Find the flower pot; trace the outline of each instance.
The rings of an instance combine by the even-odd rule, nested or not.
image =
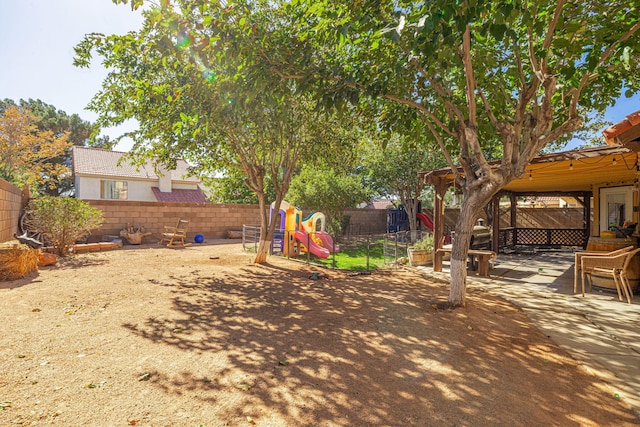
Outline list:
[[[433,261],[433,252],[429,250],[421,250],[409,248],[407,251],[409,260],[410,261],[410,265],[415,266],[423,266],[430,265]]]

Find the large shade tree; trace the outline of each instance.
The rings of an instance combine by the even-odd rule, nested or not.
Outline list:
[[[296,56],[283,49],[268,58],[282,76],[302,82],[324,96],[330,92],[334,99],[352,100],[358,95],[391,100],[412,107],[411,116],[398,116],[398,120],[410,121],[416,115],[421,118],[455,175],[464,197],[458,222],[451,261],[451,284],[449,302],[452,306],[465,305],[466,261],[473,226],[482,209],[500,189],[512,180],[523,175],[529,162],[544,148],[578,129],[587,111],[602,111],[625,91],[627,95],[635,93],[640,85],[638,62],[640,55],[638,6],[624,1],[577,2],[516,0],[492,2],[438,0],[426,2],[383,1],[379,2],[323,1],[301,2],[295,0],[285,5],[298,20],[290,27],[298,39]],[[497,165],[490,164],[489,160],[496,151],[499,155]]]
[[[127,135],[133,139],[135,144],[128,157],[135,163],[150,157],[159,164],[171,166],[178,157],[191,162],[196,170],[210,175],[235,169],[243,172],[246,185],[255,193],[260,207],[261,231],[255,262],[265,262],[276,222],[270,220],[268,190],[273,189],[275,206],[279,206],[287,191],[299,161],[330,152],[331,141],[322,153],[314,148],[327,126],[326,115],[305,97],[295,93],[297,82],[283,79],[270,72],[262,56],[253,54],[256,45],[244,35],[245,29],[231,8],[199,8],[192,2],[162,2],[146,11],[142,30],[122,36],[115,35],[89,34],[76,48],[76,66],[89,66],[95,51],[111,71],[103,83],[103,88],[92,100],[89,108],[99,113],[98,123],[102,126],[113,126],[133,117],[139,124],[139,129]],[[281,16],[266,8],[254,11],[261,16],[265,27],[276,26]],[[234,25],[218,26],[213,22],[223,18]]]

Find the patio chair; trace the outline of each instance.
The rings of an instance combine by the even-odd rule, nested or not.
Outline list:
[[[591,274],[596,272],[601,273],[610,274],[614,281],[620,302],[622,299],[622,291],[630,304],[631,302],[631,292],[630,285],[627,274],[627,270],[633,258],[640,250],[639,248],[634,250],[612,255],[586,256],[581,257],[582,283],[582,294],[584,298],[586,276],[589,276],[589,286],[592,286]]]
[[[630,269],[630,266],[636,254],[640,252],[640,248],[632,251],[627,254],[627,258],[624,265],[622,270],[619,272],[619,276],[622,286],[627,298],[627,302],[630,304],[632,303],[633,295],[633,290],[631,284],[629,280],[628,273]]]
[[[634,249],[634,246],[630,246],[632,245],[626,247],[612,251],[607,252],[597,251],[584,251],[575,253],[574,276],[574,293],[578,293],[578,282],[581,275],[581,258],[585,256],[614,256],[619,254],[628,252]],[[584,281],[582,284],[583,294],[584,297]]]
[[[185,240],[189,225],[190,221],[180,219],[175,227],[165,226],[162,235],[162,239],[158,244],[164,244],[164,242],[168,242],[166,246],[170,248],[185,247],[190,246],[190,243],[185,243]]]

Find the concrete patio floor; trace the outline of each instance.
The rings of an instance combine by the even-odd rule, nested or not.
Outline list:
[[[570,252],[542,252],[522,254],[499,254],[489,278],[480,277],[469,271],[467,283],[469,288],[484,289],[520,307],[543,333],[568,352],[588,369],[606,380],[613,388],[615,393],[629,404],[640,418],[640,295],[636,295],[633,304],[619,301],[616,292],[608,290],[600,291],[596,288],[582,297],[581,293],[573,294],[574,269],[574,254]],[[436,273],[429,267],[419,267],[425,274],[447,279],[449,275],[449,264],[445,261],[442,273]]]

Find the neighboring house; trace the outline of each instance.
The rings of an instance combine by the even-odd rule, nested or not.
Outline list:
[[[374,200],[368,203],[362,203],[357,207],[359,208],[370,209],[385,209],[394,207],[394,202],[390,200]]]
[[[519,207],[551,208],[562,208],[577,207],[579,206],[578,202],[575,198],[571,197],[547,196],[529,196],[518,202]]]
[[[85,200],[117,200],[140,201],[206,203],[206,198],[201,188],[199,179],[188,175],[188,163],[183,160],[178,160],[176,170],[157,172],[150,161],[140,167],[131,165],[125,159],[119,164],[120,160],[125,153],[94,148],[74,146],[72,153],[74,179],[77,198]]]

